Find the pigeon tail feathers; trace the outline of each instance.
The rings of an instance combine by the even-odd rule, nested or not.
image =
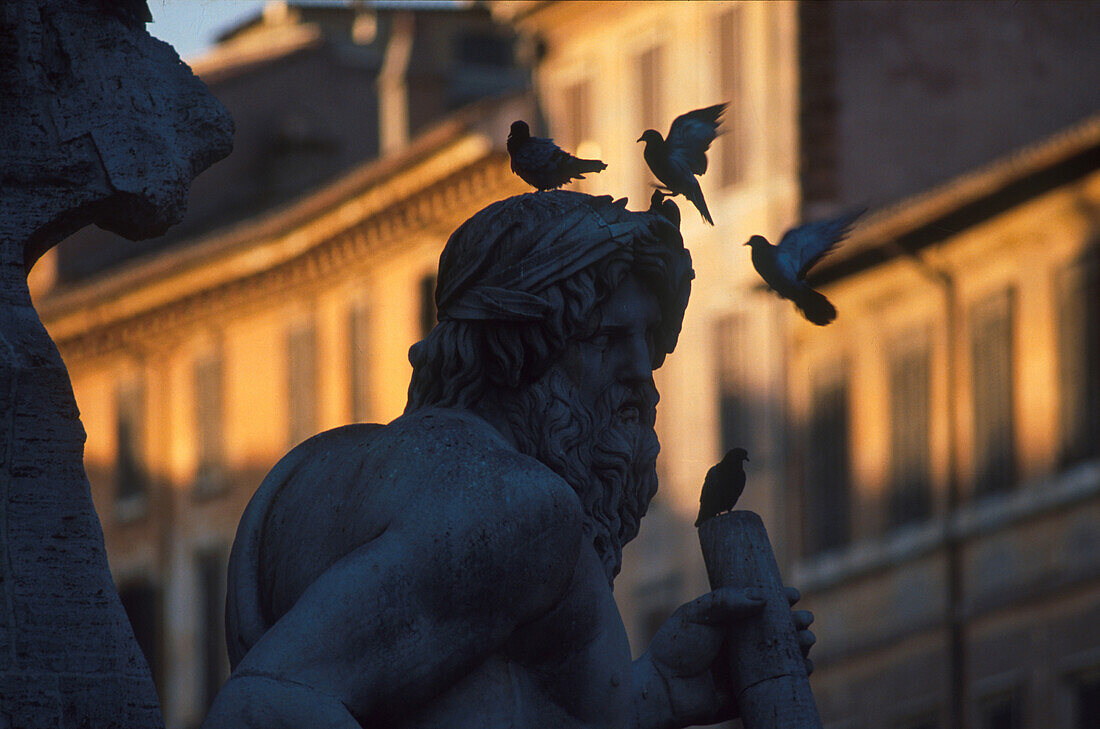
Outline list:
[[[713,227],[714,223],[708,209],[703,194],[696,181],[695,189],[685,195],[695,206],[705,221]]]
[[[834,305],[822,294],[812,289],[806,288],[790,299],[800,310],[808,321],[819,326],[825,326],[837,318],[837,311]]]
[[[596,159],[587,159],[575,158],[573,166],[575,174],[594,173],[600,172],[606,168],[608,164]]]

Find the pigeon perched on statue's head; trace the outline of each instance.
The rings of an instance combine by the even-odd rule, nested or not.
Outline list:
[[[555,189],[575,179],[584,179],[584,173],[598,173],[608,166],[600,160],[580,159],[564,151],[554,144],[552,139],[532,137],[527,122],[518,120],[512,123],[507,141],[507,148],[511,162],[511,168],[520,178],[540,191]]]
[[[727,452],[721,461],[710,469],[705,478],[700,498],[700,511],[694,526],[698,527],[706,520],[720,513],[733,509],[745,487],[746,479],[743,462],[748,461],[747,451],[743,448],[734,448]]]
[[[721,103],[713,106],[695,110],[677,117],[672,123],[667,138],[663,138],[657,130],[647,129],[637,141],[645,143],[644,158],[651,171],[672,195],[683,195],[694,204],[706,222],[714,225],[696,176],[704,174],[707,168],[706,152],[716,136],[727,103]]]
[[[744,245],[750,246],[753,266],[768,286],[783,298],[791,300],[807,319],[814,324],[824,326],[836,319],[837,311],[824,295],[812,289],[805,280],[808,271],[848,235],[854,223],[865,212],[861,210],[827,220],[810,223],[788,230],[778,245],[772,246],[763,236],[753,235]]]
[[[650,205],[648,212],[655,213],[663,217],[671,223],[678,229],[680,225],[681,215],[678,207],[675,202],[668,197],[667,194],[656,188],[651,196]]]

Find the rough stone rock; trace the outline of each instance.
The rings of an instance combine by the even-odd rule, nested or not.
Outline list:
[[[142,26],[148,12],[142,1],[6,0],[0,4],[0,728],[153,727],[164,725],[149,671],[135,641],[109,574],[100,524],[95,513],[83,464],[84,433],[65,366],[32,306],[26,280],[26,272],[47,249],[77,229],[92,223],[131,238],[155,236],[182,218],[192,178],[231,150],[232,119],[168,45],[149,36]]]

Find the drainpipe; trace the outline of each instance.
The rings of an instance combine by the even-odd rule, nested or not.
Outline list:
[[[947,606],[950,695],[949,728],[954,729],[968,729],[969,723],[967,710],[969,699],[964,593],[963,537],[957,525],[957,514],[962,502],[959,468],[958,441],[959,410],[957,381],[958,375],[958,354],[962,345],[958,340],[958,300],[957,281],[951,272],[930,263],[921,256],[892,240],[890,247],[914,263],[920,274],[942,290],[945,314],[948,444],[947,459],[945,556],[947,576],[946,594]]]

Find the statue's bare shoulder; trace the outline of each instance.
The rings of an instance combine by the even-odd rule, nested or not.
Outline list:
[[[497,523],[512,518],[567,529],[580,529],[584,518],[583,509],[572,488],[544,464],[519,452],[482,418],[462,410],[427,408],[405,416],[376,431],[376,464],[382,467],[380,485],[402,487],[390,493],[398,498],[386,504],[395,508],[394,518],[400,520],[409,516],[420,518],[444,505],[488,510],[476,514],[479,520]]]
[[[308,665],[325,666],[309,683],[368,713],[387,709],[374,704],[385,696],[400,695],[402,704],[449,680],[443,675],[422,676],[397,691],[387,690],[388,676],[416,676],[416,666],[431,665],[433,657],[445,654],[453,658],[433,670],[458,678],[501,647],[516,627],[554,610],[571,584],[583,543],[583,509],[571,488],[544,465],[517,452],[480,418],[457,411],[426,409],[383,426],[351,426],[324,433],[297,447],[271,473],[257,495],[263,499],[260,588],[267,623],[263,643],[250,652],[241,670],[269,675],[308,675]],[[366,651],[356,647],[369,644],[390,649]],[[337,628],[339,635],[319,635],[325,627]]]
[[[524,585],[537,591],[564,591],[582,544],[585,519],[583,508],[573,489],[547,466],[515,450],[486,421],[465,411],[428,408],[398,419],[378,432],[376,475],[365,501],[389,517],[388,529],[407,534],[426,549],[452,551],[461,548],[462,540],[471,540],[469,557],[506,579],[513,587],[530,579],[539,584]]]
[[[353,425],[319,434],[292,451],[268,478],[281,481],[264,518],[263,539],[272,569],[267,578],[277,614],[288,608],[307,586],[340,557],[386,534],[425,551],[417,557],[420,562],[440,558],[438,540],[476,539],[481,545],[481,559],[499,569],[516,569],[516,561],[539,562],[544,549],[555,565],[562,564],[561,556],[579,552],[584,520],[582,505],[569,485],[543,464],[516,451],[484,420],[463,411],[427,408],[382,426]]]

